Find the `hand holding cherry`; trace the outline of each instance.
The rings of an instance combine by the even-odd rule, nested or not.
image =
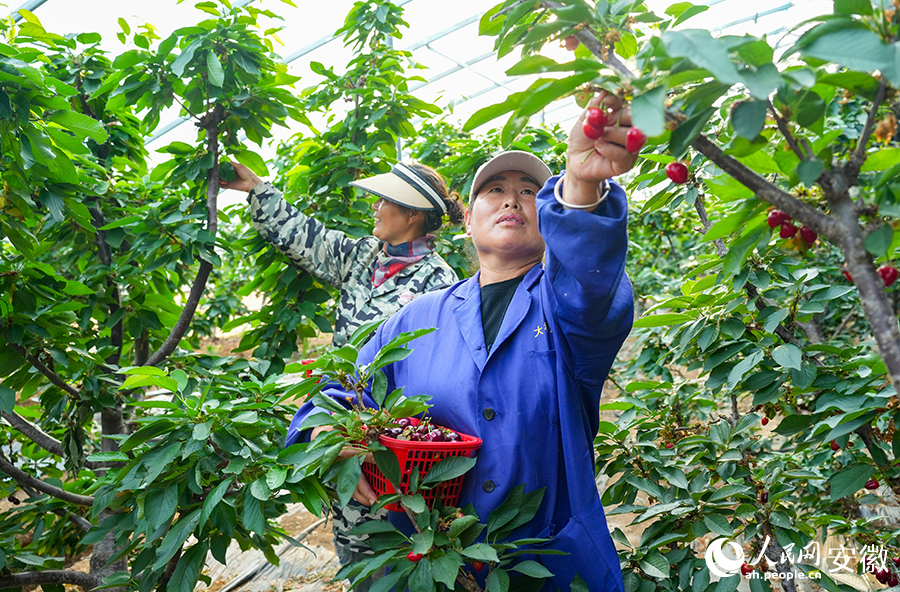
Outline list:
[[[563,187],[565,200],[575,203],[590,203],[596,200],[596,187],[604,181],[630,170],[637,161],[638,153],[647,137],[631,126],[631,113],[621,98],[604,90],[592,98],[569,134],[567,171],[567,181]],[[576,200],[572,196],[585,192],[585,200]]]

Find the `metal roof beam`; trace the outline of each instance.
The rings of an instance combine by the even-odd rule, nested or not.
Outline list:
[[[15,22],[21,21],[23,17],[18,11],[24,9],[32,12],[45,3],[48,0],[27,0],[18,8],[14,11],[9,14],[14,18]]]

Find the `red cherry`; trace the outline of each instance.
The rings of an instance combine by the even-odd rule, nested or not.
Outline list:
[[[888,580],[889,572],[886,570],[875,570],[875,577],[877,581],[883,584],[887,584]]]
[[[892,563],[893,562],[895,566],[900,567],[900,557],[895,557],[893,558],[892,559]]]
[[[880,485],[880,483],[875,479],[871,479],[865,483],[864,487],[868,490],[873,490],[877,489]]]
[[[769,418],[765,417],[762,417],[761,421],[761,425],[766,426],[769,422]]]
[[[303,365],[308,365],[313,363],[317,360],[313,359],[304,359],[299,362]],[[309,379],[312,375],[312,370],[306,370],[305,377]]]
[[[688,179],[688,168],[683,162],[671,162],[665,168],[666,174],[671,181],[676,184],[685,184]]]
[[[780,236],[781,238],[786,239],[793,237],[797,232],[798,228],[789,222],[787,221],[781,225]]]
[[[897,280],[900,273],[895,267],[889,265],[885,265],[878,268],[877,272],[881,277],[884,281],[885,287],[889,287],[891,285]]]
[[[854,447],[855,445],[856,444],[852,441],[849,441],[847,444],[848,447]]]
[[[897,575],[893,573],[888,573],[887,580],[886,584],[890,587],[894,587],[900,585],[900,579]]]
[[[586,121],[583,126],[583,131],[585,135],[590,139],[595,140],[599,139],[603,134],[603,129],[598,129],[592,126]]]
[[[407,559],[412,562],[417,562],[421,560],[424,556],[425,555],[421,554],[410,551],[407,555]]]
[[[840,449],[840,445],[834,440],[832,440],[830,445],[832,450],[835,451],[841,450]]]
[[[566,38],[564,42],[566,50],[571,51],[575,51],[579,45],[579,40],[573,35],[571,35]]]
[[[844,270],[843,273],[847,280],[851,282],[853,282],[853,280],[851,275],[848,271]]]
[[[768,213],[767,222],[770,228],[774,228],[782,224],[783,222],[792,220],[791,216],[782,211],[777,209],[774,209]]]
[[[607,124],[607,115],[601,109],[594,107],[587,110],[586,122],[592,127],[602,131]]]
[[[768,491],[764,491],[760,493],[759,500],[761,503],[766,504],[768,501],[769,496]]]
[[[666,449],[670,449],[674,447],[674,444],[671,442],[669,442],[665,444]]]
[[[483,570],[485,565],[484,562],[475,560],[477,561],[473,561],[472,565],[475,570],[479,572]]]
[[[639,129],[631,126],[626,135],[626,150],[630,153],[636,153],[641,150],[646,142],[647,136]]]
[[[743,563],[740,568],[741,573],[743,576],[747,576],[754,571],[754,567],[751,566],[746,563]]]
[[[812,246],[816,242],[817,238],[817,234],[811,229],[804,225],[801,227],[800,232],[802,238],[808,246]]]

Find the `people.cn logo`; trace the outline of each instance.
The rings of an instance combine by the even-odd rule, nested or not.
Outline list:
[[[705,560],[710,572],[722,578],[730,576],[739,572],[741,567],[744,562],[744,553],[741,546],[725,537],[721,537],[712,541],[707,548],[705,555]],[[726,542],[730,548],[730,552],[723,547]]]

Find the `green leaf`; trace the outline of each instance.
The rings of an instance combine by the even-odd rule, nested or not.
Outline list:
[[[703,131],[711,116],[715,113],[716,109],[712,108],[708,108],[692,116],[681,124],[672,132],[669,145],[671,153],[676,159],[684,156],[690,146],[699,136]]]
[[[738,274],[744,262],[752,250],[760,241],[766,233],[768,227],[761,227],[756,230],[748,233],[731,245],[728,252],[725,257],[723,265],[723,272],[728,276],[734,276]]]
[[[74,296],[82,296],[93,295],[96,291],[80,282],[67,280],[63,289],[64,293]]]
[[[534,578],[551,578],[554,574],[538,562],[531,560],[526,560],[514,565],[509,568],[511,571],[515,571]]]
[[[771,355],[777,364],[786,368],[801,370],[802,354],[800,348],[792,344],[784,344],[774,349]]]
[[[272,466],[266,475],[266,483],[270,489],[270,490],[275,491],[279,489],[285,481],[287,476],[287,468],[282,466]]]
[[[868,235],[865,240],[865,247],[867,251],[877,258],[885,255],[891,245],[893,238],[893,227],[889,224],[883,224]]]
[[[99,453],[94,453],[88,456],[86,460],[93,462],[127,462],[131,459],[125,454],[121,452],[101,452]],[[4,387],[0,387],[1,390]]]
[[[694,320],[691,316],[680,313],[666,313],[662,314],[644,316],[634,322],[634,328],[645,328],[675,325],[689,321]]]
[[[221,88],[224,84],[224,71],[220,62],[214,51],[209,51],[206,55],[208,80],[214,86]]]
[[[178,384],[174,379],[166,376],[140,375],[134,375],[128,377],[123,383],[119,390],[124,390],[142,387],[154,386],[174,392],[177,392]]]
[[[396,453],[390,450],[377,450],[372,453],[375,463],[389,482],[394,486],[395,490],[399,491],[402,477],[401,468]]]
[[[266,176],[269,174],[264,160],[259,155],[251,151],[247,150],[233,154],[236,160],[249,168],[255,173],[260,176]]]
[[[202,525],[204,525],[215,508],[224,497],[228,489],[232,482],[231,480],[227,480],[218,484],[207,496],[203,504],[199,522]]]
[[[802,161],[797,168],[797,175],[800,181],[807,187],[812,187],[825,168],[824,164],[820,161],[816,159]]]
[[[738,103],[734,106],[731,112],[731,121],[736,133],[741,136],[751,140],[755,139],[761,132],[765,122],[768,105],[767,101],[761,100],[750,100]]]
[[[463,456],[454,456],[444,458],[431,467],[421,483],[422,488],[436,485],[443,482],[448,481],[464,474],[474,466],[476,462],[475,458]]]
[[[346,506],[353,494],[362,475],[361,465],[363,457],[355,456],[341,462],[341,468],[337,478],[337,490],[339,500],[342,506]]]
[[[874,473],[875,469],[874,465],[862,463],[855,463],[844,468],[830,477],[827,482],[830,486],[831,498],[832,502],[846,496],[851,495],[863,488],[864,484],[869,480]]]
[[[508,573],[502,569],[493,569],[487,579],[486,586],[486,592],[509,592],[510,580]]]
[[[451,551],[439,557],[431,560],[431,570],[432,576],[435,582],[443,583],[449,590],[453,590],[456,576],[463,564],[463,562],[459,554],[454,551]]]
[[[465,548],[460,552],[464,556],[474,560],[498,562],[499,558],[495,549],[486,543],[476,543]]]
[[[703,517],[704,523],[707,527],[711,531],[722,536],[727,536],[729,537],[733,535],[733,529],[725,517],[717,514],[711,514]]]
[[[191,546],[179,560],[166,589],[172,592],[192,592],[195,587],[205,560],[208,549],[208,543],[205,541]]]
[[[639,562],[641,569],[651,577],[662,579],[668,578],[670,574],[669,562],[662,554],[657,551],[652,551]]]
[[[834,11],[836,14],[855,15],[859,15],[868,16],[872,14],[872,5],[870,0],[834,0]]]
[[[478,517],[471,515],[465,515],[456,519],[451,523],[448,532],[448,536],[451,538],[458,538],[460,534],[472,525],[478,522]]]
[[[853,70],[868,72],[880,69],[895,84],[899,83],[895,61],[894,48],[885,44],[876,33],[866,28],[851,28],[847,27],[825,34],[814,40],[801,50],[802,55],[832,62]]]
[[[201,510],[198,508],[185,517],[182,517],[167,533],[163,539],[157,551],[156,559],[153,565],[154,570],[162,569],[175,554],[181,549],[183,544],[196,528],[199,522]]]
[[[243,505],[242,520],[244,527],[251,531],[261,535],[265,534],[266,523],[263,512],[262,502],[254,498],[246,492],[243,497]]]
[[[862,171],[876,171],[885,170],[894,166],[900,164],[900,148],[884,148],[875,151],[868,154],[865,162],[861,168]]]
[[[657,87],[635,97],[632,102],[632,113],[633,125],[638,128],[649,137],[660,136],[665,130],[665,109],[666,87]]]
[[[0,411],[7,413],[13,413],[16,402],[16,392],[10,388],[0,384]]]
[[[681,31],[667,31],[662,36],[662,40],[670,56],[687,58],[696,65],[710,71],[721,83],[734,84],[740,81],[740,75],[732,62],[724,45],[713,37],[708,31],[699,29]]]
[[[104,143],[107,139],[108,135],[100,122],[86,115],[72,111],[56,111],[50,118],[51,121],[70,131],[81,139],[88,137],[100,144]]]
[[[172,72],[176,74],[177,77],[182,77],[187,66],[193,58],[196,51],[201,46],[201,40],[198,39],[185,48],[181,53],[174,61],[171,66]]]

